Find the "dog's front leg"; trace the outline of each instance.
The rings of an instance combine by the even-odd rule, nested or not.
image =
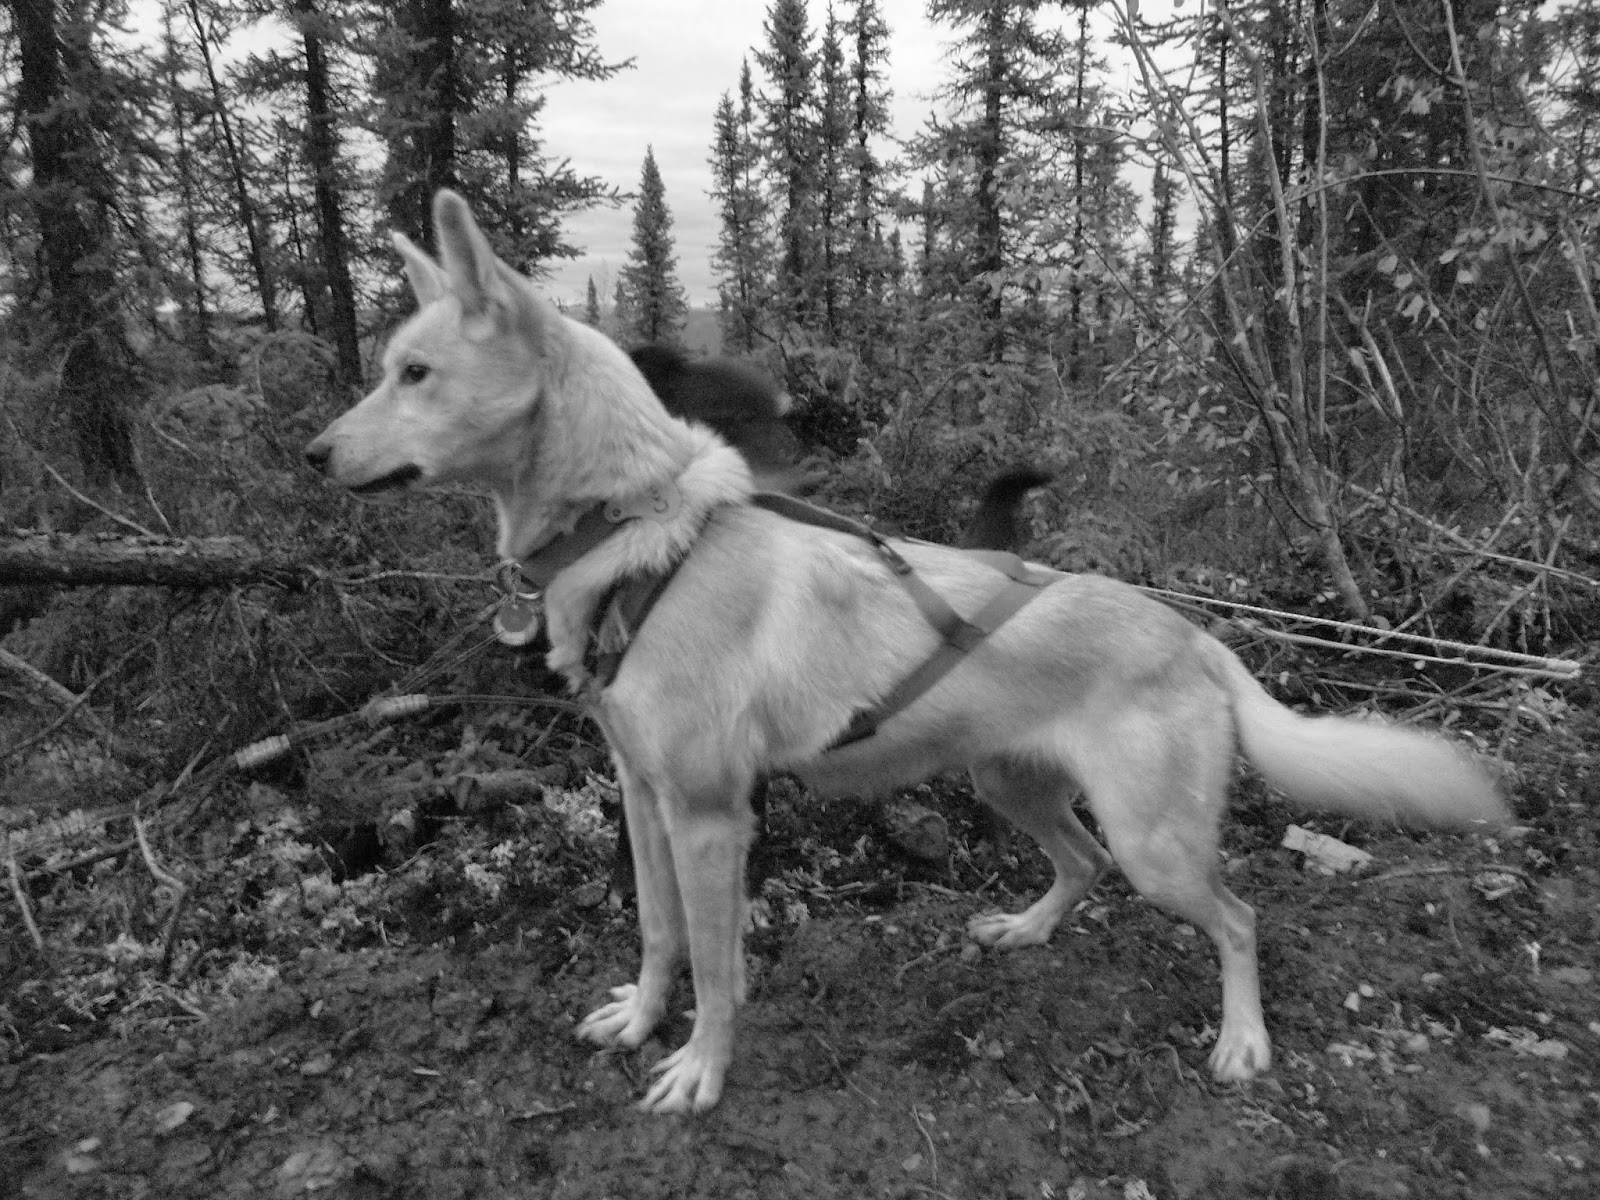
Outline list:
[[[686,941],[683,910],[658,794],[619,757],[616,763],[634,864],[642,951],[639,981],[611,989],[612,1001],[589,1014],[576,1028],[576,1036],[604,1047],[636,1048],[648,1038],[662,1018]]]
[[[547,604],[547,631],[551,647],[546,657],[546,664],[551,671],[564,676],[575,691],[588,678],[583,663],[589,617],[593,606],[581,608],[572,604],[556,604],[552,602]]]
[[[750,837],[748,805],[736,804],[714,812],[696,811],[684,815],[672,828],[672,849],[685,909],[696,1004],[693,1030],[687,1043],[652,1069],[658,1077],[640,1105],[643,1110],[661,1113],[703,1111],[717,1103],[732,1053],[735,1011],[743,999],[742,927],[744,916],[743,870]]]

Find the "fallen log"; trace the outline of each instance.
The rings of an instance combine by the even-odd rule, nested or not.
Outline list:
[[[74,535],[26,532],[0,538],[0,585],[73,587],[103,585],[160,586],[187,589],[229,587],[265,583],[292,589],[306,588],[320,576],[316,569],[235,537],[189,538],[152,538],[115,535]]]

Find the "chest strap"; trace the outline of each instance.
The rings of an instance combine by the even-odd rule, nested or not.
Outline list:
[[[682,559],[664,571],[640,573],[627,577],[611,589],[598,608],[599,615],[589,635],[584,662],[590,676],[584,686],[585,693],[594,698],[614,681],[624,656],[656,603],[674,578]]]
[[[837,749],[872,736],[885,721],[907,708],[950,672],[964,657],[1060,575],[1029,565],[1018,556],[1004,551],[975,550],[963,551],[989,564],[1008,579],[1006,584],[970,619],[964,618],[918,574],[912,566],[882,534],[861,522],[782,494],[760,493],[752,497],[752,504],[789,519],[859,537],[870,543],[941,638],[933,653],[889,691],[877,705],[858,711],[829,749]]]

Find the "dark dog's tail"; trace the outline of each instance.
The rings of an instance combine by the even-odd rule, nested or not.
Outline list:
[[[1053,477],[1051,473],[1032,467],[1022,467],[1009,470],[994,478],[986,488],[974,515],[960,542],[963,548],[1019,552],[1021,540],[1019,521],[1020,504],[1029,492],[1050,482]]]

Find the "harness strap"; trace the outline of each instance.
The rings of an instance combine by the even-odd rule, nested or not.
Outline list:
[[[969,550],[964,552],[983,561],[1008,578],[1007,584],[970,620],[960,616],[945,599],[918,575],[913,567],[885,537],[866,524],[783,494],[759,493],[750,499],[754,505],[793,520],[868,540],[939,635],[942,644],[873,707],[857,711],[842,734],[827,748],[832,751],[872,736],[884,722],[906,708],[934,686],[972,650],[1060,576],[1054,572],[1032,567],[1018,556],[1007,551]]]
[[[963,618],[915,572],[912,566],[880,533],[864,523],[784,494],[774,493],[758,493],[751,497],[751,503],[786,518],[818,527],[853,535],[869,542],[911,597],[925,618],[940,635],[946,645],[965,653],[981,640],[985,633]]]
[[[955,668],[977,642],[993,633],[1043,590],[1053,579],[1036,572],[1032,578],[1012,578],[966,625],[976,633],[972,645],[960,645],[947,640],[900,682],[872,708],[857,711],[844,732],[829,746],[832,751],[873,736],[883,722],[907,708]]]
[[[656,603],[674,578],[683,558],[664,571],[642,573],[627,577],[612,589],[599,606],[600,618],[591,632],[585,657],[590,676],[584,688],[596,695],[615,680],[624,656]]]

